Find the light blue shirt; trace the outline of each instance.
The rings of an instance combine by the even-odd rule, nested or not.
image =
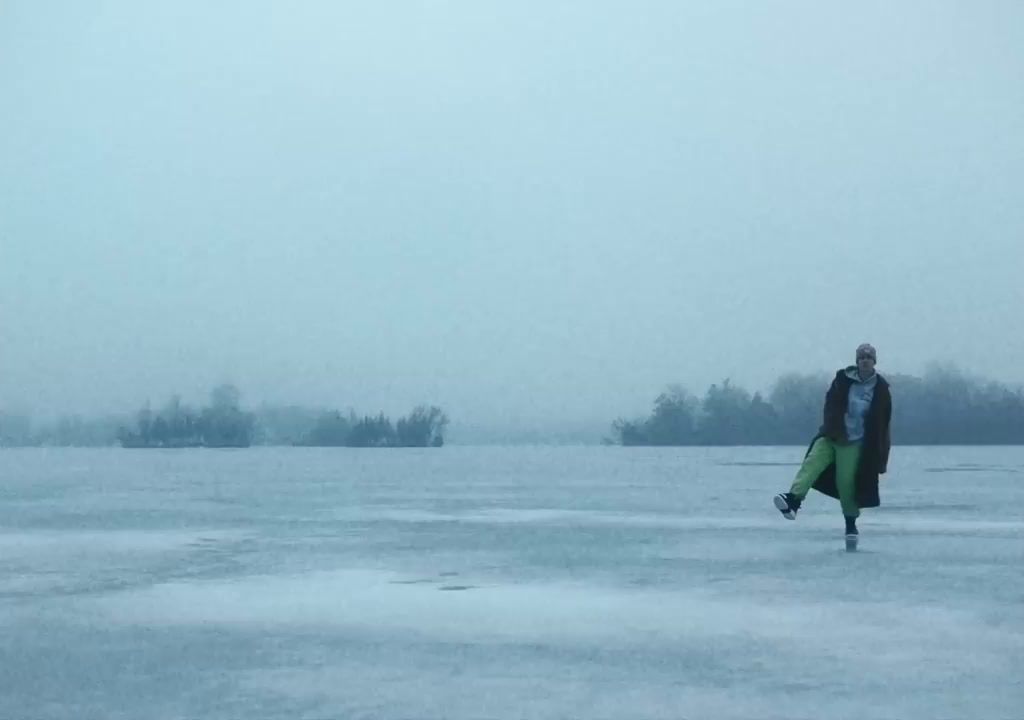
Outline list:
[[[846,374],[855,381],[850,385],[847,410],[844,418],[847,438],[850,443],[859,443],[863,440],[865,429],[865,419],[871,405],[877,381],[877,374],[873,374],[867,381],[861,381],[856,371]]]

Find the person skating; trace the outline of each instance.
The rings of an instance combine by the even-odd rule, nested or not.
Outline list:
[[[825,398],[822,426],[812,442],[789,490],[774,497],[774,506],[788,519],[794,519],[811,487],[839,500],[846,523],[846,542],[848,550],[856,549],[859,532],[856,525],[861,509],[879,506],[879,475],[886,473],[891,444],[890,429],[892,401],[889,383],[876,371],[877,353],[874,347],[866,343],[857,347],[855,355],[856,364],[837,371]]]

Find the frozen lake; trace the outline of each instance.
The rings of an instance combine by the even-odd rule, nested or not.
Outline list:
[[[243,451],[3,450],[0,460],[0,718],[211,718],[818,718],[1020,718],[1024,702],[1024,448],[894,448],[890,474],[882,478],[883,507],[863,514],[860,553],[844,553],[839,503],[813,492],[796,522],[785,521],[771,504],[771,495],[787,488],[804,448],[749,448],[447,447],[439,450],[255,449]]]

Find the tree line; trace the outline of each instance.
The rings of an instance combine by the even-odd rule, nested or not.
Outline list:
[[[119,444],[126,448],[248,447],[252,445],[331,446],[360,447],[441,447],[444,443],[444,433],[449,422],[447,415],[437,406],[417,406],[407,415],[394,422],[383,414],[358,416],[355,412],[294,407],[261,407],[251,411],[241,408],[241,392],[234,385],[224,384],[212,389],[208,405],[198,409],[184,404],[176,394],[154,411],[148,402],[133,415],[103,417],[90,419],[75,415],[66,415],[47,425],[35,427],[28,416],[0,411],[0,446],[106,446]]]
[[[634,420],[618,419],[612,425],[612,437],[605,442],[628,446],[745,445],[787,445],[807,443],[821,425],[824,396],[831,380],[830,376],[792,373],[778,377],[767,396],[751,392],[728,381],[710,386],[700,399],[680,385],[669,385],[655,400],[649,417]],[[970,377],[955,368],[934,366],[922,377],[900,374],[884,374],[892,387],[894,407],[892,425],[893,443],[907,445],[978,444],[1024,444],[1024,392],[996,382]]]
[[[440,408],[420,405],[394,423],[382,413],[374,415],[290,406],[263,406],[250,411],[241,409],[239,390],[229,384],[213,389],[208,406],[197,410],[184,405],[176,395],[155,412],[147,405],[132,416],[89,418],[68,414],[47,425],[35,426],[27,416],[0,410],[0,446],[100,446],[120,444],[126,447],[244,447],[252,445],[379,447],[435,447],[443,445],[448,418]],[[751,392],[727,380],[710,386],[701,398],[691,394],[682,385],[671,385],[658,395],[648,418],[615,420],[606,443],[625,445],[803,445],[820,426],[825,391],[831,378],[823,374],[786,374],[777,379],[767,394]],[[969,444],[1024,444],[1024,391],[965,374],[954,368],[935,366],[922,375],[887,374],[894,396],[893,443],[908,445]]]
[[[347,416],[338,411],[322,412],[313,428],[294,444],[306,446],[387,447],[441,447],[444,443],[443,433],[448,423],[448,418],[439,407],[432,406],[418,406],[407,416],[400,418],[393,424],[382,412],[376,416],[359,417],[351,410]]]
[[[225,384],[217,387],[211,392],[210,405],[198,411],[182,404],[180,397],[174,395],[160,411],[154,413],[147,404],[137,414],[134,429],[123,427],[119,429],[118,438],[124,448],[247,447],[251,446],[255,419],[252,413],[243,411],[240,406],[240,392],[234,385]]]

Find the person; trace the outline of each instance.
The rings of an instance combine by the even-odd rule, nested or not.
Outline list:
[[[811,444],[788,492],[780,493],[773,498],[774,506],[788,519],[793,521],[811,487],[839,500],[846,524],[846,544],[848,550],[856,549],[858,534],[856,523],[861,509],[880,506],[879,475],[886,473],[891,444],[890,435],[892,400],[889,383],[876,371],[877,353],[872,345],[865,343],[856,348],[855,365],[838,370],[825,397],[823,424]]]

